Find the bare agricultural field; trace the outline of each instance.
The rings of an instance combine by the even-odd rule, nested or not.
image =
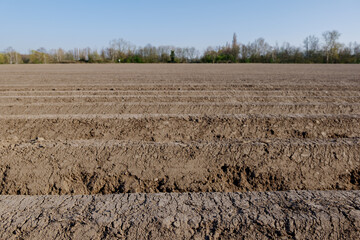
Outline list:
[[[79,238],[106,239],[119,238],[156,239],[160,238],[209,239],[245,238],[250,239],[269,238],[316,239],[357,238],[360,231],[360,65],[297,65],[233,64],[223,65],[151,64],[77,64],[73,65],[0,65],[0,230],[0,238]]]

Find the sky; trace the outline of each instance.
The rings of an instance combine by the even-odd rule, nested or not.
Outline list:
[[[138,46],[143,46],[149,43],[156,46],[163,45],[173,45],[181,47],[188,47],[193,46],[200,50],[204,50],[207,46],[219,46],[231,41],[234,32],[241,43],[247,43],[259,37],[263,37],[270,44],[289,42],[296,46],[301,46],[304,38],[309,35],[316,35],[320,37],[323,32],[329,30],[337,30],[342,34],[340,41],[346,43],[353,41],[360,42],[360,21],[359,14],[360,0],[230,0],[151,0],[131,0],[126,1],[102,0],[0,0],[1,19],[0,24],[0,51],[10,46],[22,53],[26,53],[30,50],[42,47],[49,49],[61,47],[67,49],[88,47],[99,49],[107,46],[112,39],[122,38]]]

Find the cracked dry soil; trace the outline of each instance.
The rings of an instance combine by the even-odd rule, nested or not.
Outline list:
[[[0,237],[6,239],[27,239],[31,238],[62,239],[145,239],[238,239],[239,237],[247,239],[357,239],[360,228],[360,215],[359,211],[360,195],[359,191],[290,191],[286,192],[279,192],[217,193],[184,193],[148,194],[144,193],[88,196],[30,196],[25,199],[21,196],[4,196],[0,198],[0,204],[8,208],[0,208]]]

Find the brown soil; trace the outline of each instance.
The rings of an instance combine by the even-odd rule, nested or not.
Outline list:
[[[0,177],[2,181],[0,188],[0,194],[42,195],[47,194],[98,194],[144,192],[216,192],[296,190],[304,189],[315,190],[345,190],[360,189],[360,185],[356,175],[360,169],[359,155],[360,149],[359,139],[306,141],[302,140],[273,140],[269,141],[255,141],[227,142],[223,141],[207,143],[190,142],[186,143],[158,143],[81,140],[64,142],[56,141],[33,141],[29,143],[2,143],[0,153],[2,157]]]
[[[49,140],[79,140],[86,139],[113,140],[165,142],[212,141],[222,141],[265,138],[270,139],[278,138],[285,139],[319,139],[356,138],[360,136],[360,115],[261,115],[208,115],[140,114],[133,115],[125,114],[90,115],[86,114],[72,115],[14,115],[0,116],[0,139],[29,141],[39,137]]]
[[[179,234],[185,238],[203,239],[224,238],[352,238],[359,235],[360,204],[354,199],[359,196],[360,181],[360,66],[356,65],[152,65],[38,65],[0,66],[0,194],[21,196],[0,196],[1,238],[78,238],[84,234],[94,235],[93,239],[122,237],[139,238],[169,238]],[[185,218],[200,219],[195,223],[182,223]],[[39,195],[70,195],[83,194],[87,196],[34,196]],[[165,202],[164,208],[151,202]],[[178,195],[173,192],[191,192]],[[296,193],[290,190],[305,190]],[[97,206],[102,210],[99,216]]]
[[[285,112],[292,114],[360,114],[360,104],[356,103],[344,104],[318,103],[314,104],[306,103],[231,103],[187,102],[180,102],[170,103],[172,102],[134,103],[83,103],[69,104],[65,103],[43,104],[32,104],[24,105],[23,103],[19,104],[0,105],[0,111],[5,112],[9,115],[17,115],[20,113],[28,115],[42,115],[46,114],[50,115],[62,113],[67,115],[76,114],[128,114],[206,114],[210,113],[219,114],[252,114],[256,113],[271,114],[281,114]]]
[[[360,197],[359,191],[328,191],[324,192],[310,191],[289,191],[291,192],[241,193],[190,193],[178,194],[174,193],[162,194],[127,194],[87,196],[0,196],[0,238],[5,239],[359,239],[360,225],[360,217],[359,213]]]

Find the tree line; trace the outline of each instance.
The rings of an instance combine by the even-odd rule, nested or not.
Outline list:
[[[302,46],[294,46],[287,42],[280,45],[276,44],[272,46],[266,42],[264,38],[259,38],[246,44],[239,42],[235,33],[231,42],[221,46],[213,47],[209,47],[201,53],[195,47],[188,47],[182,48],[169,45],[167,46],[153,46],[149,44],[143,47],[138,47],[123,39],[116,39],[111,41],[108,46],[100,50],[88,48],[76,48],[69,50],[65,50],[61,48],[48,50],[44,48],[32,50],[27,54],[22,54],[10,47],[0,53],[0,64],[16,64],[29,63],[36,64],[59,63],[165,63],[360,63],[360,44],[353,42],[346,44],[339,42],[340,34],[337,30],[323,32],[321,39],[314,35],[307,36],[304,40]]]

